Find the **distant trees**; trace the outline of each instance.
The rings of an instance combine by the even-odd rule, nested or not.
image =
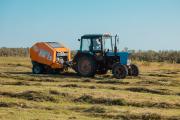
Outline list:
[[[25,57],[29,55],[29,48],[10,48],[2,47],[4,48],[0,48],[0,56],[8,57],[9,56],[20,56]]]
[[[172,63],[180,63],[180,51],[172,51],[174,50],[166,51],[155,51],[151,50],[145,51],[140,50],[138,51],[132,50],[131,53],[132,51],[131,59],[134,60],[142,61],[157,62],[164,62],[164,61]],[[29,56],[29,48],[8,48],[2,47],[4,48],[0,48],[0,56],[6,56],[4,57],[13,56],[18,56],[25,57]],[[75,55],[76,51],[72,51],[72,58]]]
[[[134,51],[132,52],[131,59],[136,60],[142,61],[157,62],[163,62],[167,61],[165,62],[176,63],[180,63],[180,51],[172,51],[174,50],[166,51],[152,51],[154,50],[142,51],[141,50],[137,51],[136,52]]]

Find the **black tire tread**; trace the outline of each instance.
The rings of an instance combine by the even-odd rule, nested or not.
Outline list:
[[[115,78],[120,79],[124,79],[128,74],[128,70],[126,66],[124,65],[118,64],[120,63],[115,63],[112,68],[112,73]],[[121,76],[117,76],[114,71],[116,67],[122,67],[120,68],[124,70]]]

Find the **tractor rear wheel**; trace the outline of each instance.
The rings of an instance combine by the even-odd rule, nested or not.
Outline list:
[[[93,77],[95,75],[96,71],[96,64],[92,57],[88,56],[83,56],[79,58],[78,57],[77,64],[77,71],[80,76],[87,77]]]
[[[139,71],[138,67],[134,64],[131,64],[129,69],[128,74],[131,76],[138,76],[139,75]]]
[[[33,66],[32,70],[33,74],[39,74],[43,73],[43,68],[40,64],[37,64],[33,65]]]
[[[115,64],[112,69],[112,73],[115,78],[119,79],[123,79],[127,76],[128,72],[128,70],[126,66],[118,64]]]

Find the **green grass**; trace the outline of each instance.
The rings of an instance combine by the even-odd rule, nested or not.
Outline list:
[[[65,120],[74,119],[80,120],[93,119],[99,120],[120,119],[162,119],[180,119],[180,65],[178,64],[160,63],[136,62],[140,68],[141,73],[139,77],[128,77],[123,80],[118,80],[112,77],[110,73],[106,75],[98,75],[93,78],[84,78],[78,76],[71,70],[67,73],[56,75],[45,74],[37,75],[33,75],[31,72],[31,62],[29,58],[7,57],[0,57],[0,119],[5,120],[17,120],[21,119],[26,120],[26,119],[35,120],[47,120],[51,119],[56,120]]]

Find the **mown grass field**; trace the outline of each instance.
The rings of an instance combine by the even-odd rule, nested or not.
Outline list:
[[[85,120],[92,119],[99,120],[122,119],[158,119],[180,120],[180,64],[156,63],[140,62],[136,62],[140,68],[141,73],[139,77],[128,77],[123,80],[113,79],[110,73],[102,76],[98,75],[93,78],[85,78],[77,76],[71,69],[69,73],[58,75],[41,74],[43,75],[33,75],[31,72],[31,63],[29,58],[9,57],[0,57],[0,119],[3,120],[76,120]]]

